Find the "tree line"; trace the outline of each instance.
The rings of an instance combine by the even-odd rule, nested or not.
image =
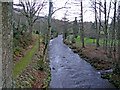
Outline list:
[[[103,47],[104,53],[105,54],[109,57],[113,59],[114,60],[116,65],[115,66],[118,71],[120,70],[120,45],[119,47],[120,42],[119,31],[120,33],[119,23],[120,23],[119,19],[120,19],[119,17],[120,11],[119,12],[120,8],[119,1],[115,0],[108,0],[110,1],[104,0],[105,1],[99,0],[90,0],[89,2],[91,6],[88,8],[91,8],[93,13],[94,13],[94,26],[96,34],[97,35],[92,36],[95,40],[96,38],[96,45],[95,49],[97,50],[100,46]],[[73,4],[78,7],[80,8],[80,12],[79,10],[78,12],[80,19],[78,23],[77,22],[77,27],[79,28],[74,28],[75,26],[76,18],[75,21],[73,23],[73,41],[74,43],[74,38],[78,36],[78,35],[80,35],[82,44],[82,48],[86,48],[85,42],[84,37],[85,39],[85,29],[83,19],[87,16],[84,16],[85,11],[84,10],[83,3],[86,3],[82,0],[76,0],[72,2],[74,3]],[[100,40],[102,36],[103,42],[101,45]],[[79,34],[77,33],[79,32]]]

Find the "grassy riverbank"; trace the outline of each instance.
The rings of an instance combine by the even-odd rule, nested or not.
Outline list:
[[[32,60],[31,59],[35,53],[38,49],[38,43],[37,41],[33,47],[23,59],[15,65],[14,70],[14,77],[15,77],[19,74],[20,74],[21,71],[25,68],[27,64],[30,64],[28,63]]]
[[[113,58],[108,57],[105,53],[104,55],[104,51],[102,47],[103,41],[104,40],[100,39],[100,43],[101,45],[96,51],[95,47],[96,49],[95,41],[96,43],[96,40],[87,38],[85,38],[85,46],[87,47],[83,48],[81,46],[81,40],[79,35],[76,39],[75,37],[75,41],[76,42],[72,43],[72,36],[69,36],[69,40],[64,40],[64,43],[68,45],[73,51],[74,52],[79,54],[81,58],[82,58],[92,65],[94,67],[99,71],[101,72],[101,77],[107,79],[112,83],[118,88],[120,88],[120,71],[116,71],[115,68],[115,64],[116,66],[115,60],[113,60]]]

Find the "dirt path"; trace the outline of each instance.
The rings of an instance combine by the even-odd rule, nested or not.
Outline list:
[[[59,35],[58,37],[50,41],[50,48],[49,53],[50,59],[51,75],[52,78],[51,79],[50,88],[114,88],[114,86],[106,80],[101,78],[100,75],[97,70],[94,69],[91,65],[81,58],[80,58],[78,54],[73,53],[71,49],[67,46],[65,44],[64,45],[62,39],[63,41],[62,35]]]

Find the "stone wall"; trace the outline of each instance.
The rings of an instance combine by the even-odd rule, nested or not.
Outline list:
[[[1,2],[0,3],[0,87],[5,88],[12,88],[13,84],[12,82],[13,80],[13,70],[12,59],[13,61],[12,56],[12,42],[13,38],[12,40],[13,35],[12,26],[12,3],[4,2],[5,3]]]

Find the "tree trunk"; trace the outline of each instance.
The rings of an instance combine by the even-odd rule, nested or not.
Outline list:
[[[44,56],[43,54],[44,58],[43,63],[45,59],[46,58],[49,47],[49,42],[51,38],[51,22],[52,12],[52,8],[53,6],[51,0],[49,0],[49,9],[48,22],[48,30],[46,42],[44,50]]]
[[[115,0],[114,7],[114,30],[113,28],[114,31],[113,32],[114,36],[113,34],[114,44],[114,50],[113,51],[115,60],[116,58],[116,10],[117,0]]]
[[[116,66],[116,67],[120,72],[120,4],[118,7],[118,14],[119,12],[118,19],[118,62]]]
[[[85,48],[84,41],[84,32],[83,19],[83,9],[82,0],[81,1],[81,34],[82,44],[82,48]]]
[[[108,38],[107,27],[107,15],[106,10],[107,12],[106,5],[106,0],[104,2],[104,8],[105,20],[105,54],[107,54],[107,42]]]
[[[41,36],[40,32],[40,28],[39,30],[39,45],[38,49],[40,52],[40,34]]]
[[[11,88],[12,90],[13,86],[13,56],[12,58],[13,54],[13,33],[12,26],[13,22],[12,24],[13,20],[12,22],[13,18],[12,20],[13,16],[13,6],[12,4],[14,3],[8,2],[0,1],[0,89],[9,88]]]
[[[32,30],[33,26],[30,24],[29,23],[28,29],[29,32],[28,35],[32,40]]]
[[[96,36],[97,34],[96,38],[97,36],[96,41],[96,50],[99,46],[99,35],[98,28],[97,17],[97,13],[96,4],[96,0],[95,1],[95,18],[96,28],[95,26],[96,30]]]
[[[99,7],[99,26],[98,37],[97,42],[98,48],[100,46],[99,41],[101,28],[101,0],[100,0]]]

